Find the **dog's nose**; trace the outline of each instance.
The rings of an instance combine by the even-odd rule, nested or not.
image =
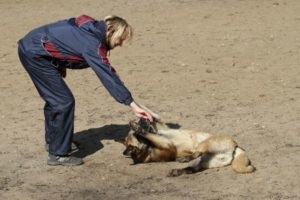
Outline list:
[[[128,149],[126,148],[123,152],[124,157],[125,156],[129,156]]]
[[[123,155],[127,156],[131,156],[132,148],[132,146],[127,146],[125,150],[123,151]]]

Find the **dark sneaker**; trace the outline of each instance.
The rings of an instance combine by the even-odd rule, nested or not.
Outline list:
[[[78,146],[74,141],[73,143],[72,141],[71,150],[69,154],[73,153],[79,150]],[[48,153],[49,151],[49,145],[47,142],[45,145],[45,149]]]
[[[49,154],[48,153],[48,157],[47,164],[53,166],[61,165],[66,166],[75,166],[83,164],[83,160],[80,158],[75,157],[71,156],[57,156]]]

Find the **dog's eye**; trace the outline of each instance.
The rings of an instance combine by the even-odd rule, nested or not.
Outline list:
[[[131,146],[130,144],[127,148],[128,150],[132,150],[133,148],[132,144]]]

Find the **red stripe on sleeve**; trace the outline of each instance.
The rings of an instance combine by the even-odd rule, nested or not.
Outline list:
[[[98,50],[98,54],[100,57],[103,63],[109,65],[111,71],[115,73],[116,75],[116,70],[111,66],[109,61],[107,57],[107,51],[105,47],[101,44],[100,45],[100,46]]]
[[[85,15],[80,15],[82,16],[77,17],[75,20],[76,25],[80,27],[81,26],[87,22],[93,20],[93,18],[89,16]]]
[[[47,52],[53,57],[61,60],[64,60],[64,56],[61,53],[55,46],[52,42],[46,42],[45,44],[44,42],[44,47]]]
[[[85,60],[81,57],[74,55],[70,55],[67,57],[67,61],[68,60],[72,62],[81,62]]]
[[[106,48],[102,45],[100,43],[100,46],[98,50],[98,53],[100,57],[101,58],[103,63],[106,64],[110,65],[109,61],[107,57],[107,52]]]

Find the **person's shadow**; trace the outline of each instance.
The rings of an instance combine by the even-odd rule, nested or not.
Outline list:
[[[83,158],[96,152],[104,147],[102,143],[101,144],[101,140],[105,139],[112,140],[119,142],[123,142],[129,131],[129,125],[123,125],[113,124],[109,125],[106,125],[102,127],[98,128],[94,128],[86,130],[81,131],[74,134],[73,142],[79,147],[79,150],[72,154],[77,157]]]

